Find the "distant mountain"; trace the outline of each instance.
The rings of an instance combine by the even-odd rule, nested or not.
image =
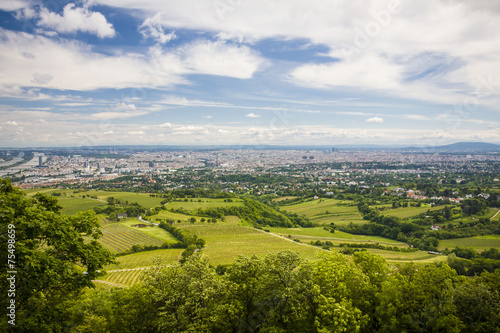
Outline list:
[[[480,142],[459,142],[457,143],[439,146],[416,147],[412,147],[404,148],[404,150],[415,150],[426,151],[459,152],[483,152],[487,151],[492,152],[500,152],[500,145],[496,144]]]

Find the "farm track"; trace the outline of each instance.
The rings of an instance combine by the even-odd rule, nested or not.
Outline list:
[[[314,248],[316,249],[320,249],[325,251],[329,251],[328,250],[320,248],[316,246],[304,243],[302,243],[296,242],[290,239],[271,232],[267,232],[263,230],[253,228],[249,227],[245,227],[253,230],[257,230],[266,234],[272,235],[272,236],[280,238],[293,243],[305,246],[309,246]]]

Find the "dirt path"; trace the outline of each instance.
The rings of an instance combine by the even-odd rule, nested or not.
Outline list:
[[[295,244],[306,246],[314,247],[314,248],[326,251],[328,251],[328,250],[321,248],[318,247],[310,244],[302,243],[295,242],[295,241],[286,237],[278,235],[273,233],[258,229],[249,227],[246,228],[248,228],[262,232],[266,234],[272,235],[272,236],[280,238],[286,240]]]
[[[496,216],[500,213],[500,208],[490,219],[490,220],[494,220]]]

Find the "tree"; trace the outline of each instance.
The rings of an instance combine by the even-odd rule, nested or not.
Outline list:
[[[452,216],[451,208],[448,206],[447,205],[444,209],[444,216],[446,220],[450,220],[450,219]]]
[[[160,263],[150,271],[150,276],[146,282],[146,288],[149,289],[157,317],[155,331],[162,332],[224,332],[228,322],[232,321],[227,316],[231,317],[231,311],[227,311],[228,303],[222,301],[227,297],[228,287],[226,282],[215,274],[215,270],[209,266],[207,260],[203,260],[199,254],[193,254],[183,265],[177,264],[166,266]]]
[[[54,197],[38,194],[30,198],[6,180],[0,179],[0,239],[1,253],[7,253],[8,248],[7,237],[9,228],[15,231],[15,251],[10,251],[15,255],[16,285],[16,326],[26,331],[44,332],[61,330],[59,315],[62,310],[60,305],[67,299],[77,294],[84,288],[93,286],[92,281],[100,275],[104,266],[112,262],[112,255],[96,241],[101,235],[98,220],[93,212],[81,212],[74,216],[64,216],[60,214],[61,208]],[[0,288],[3,296],[7,294],[7,271],[12,271],[14,267],[7,267],[7,261],[3,260],[0,265]],[[6,312],[8,298],[2,298],[2,305],[0,331],[7,331]]]
[[[500,270],[497,270],[493,273],[484,272],[481,276],[477,277],[473,280],[467,280],[457,288],[454,303],[456,305],[458,316],[464,321],[466,332],[498,332],[500,325]]]
[[[398,271],[389,277],[388,281],[384,283],[380,295],[380,304],[377,309],[377,314],[382,325],[380,332],[436,332],[440,331],[453,332],[460,332],[463,328],[463,324],[458,315],[456,307],[453,301],[454,291],[454,284],[463,282],[463,277],[459,277],[455,271],[445,264],[440,267],[433,265],[420,267],[413,263],[400,266]]]
[[[114,197],[107,197],[107,199],[106,200],[108,205],[113,206],[115,205],[115,201]]]

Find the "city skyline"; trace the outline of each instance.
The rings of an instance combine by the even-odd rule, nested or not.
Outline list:
[[[392,0],[364,2],[332,1],[246,1],[242,0],[188,1],[128,1],[104,0],[69,2],[16,0],[0,3],[0,147],[44,147],[122,145],[338,145],[361,144],[435,146],[467,141],[500,143],[498,114],[500,102],[500,5],[489,1],[442,0],[431,3]]]

